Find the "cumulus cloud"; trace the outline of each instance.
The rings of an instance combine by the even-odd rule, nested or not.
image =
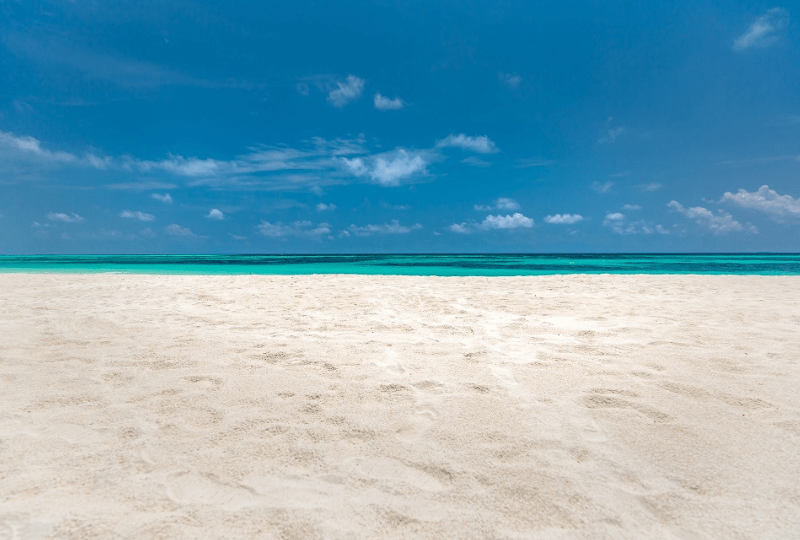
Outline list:
[[[670,234],[669,230],[659,224],[655,224],[644,219],[629,221],[625,215],[616,211],[615,213],[608,213],[603,221],[603,225],[609,227],[614,233],[622,235],[641,234]]]
[[[165,228],[165,232],[171,236],[180,237],[192,237],[197,236],[188,228],[183,227],[177,224],[170,224]]]
[[[63,213],[49,213],[47,217],[49,220],[70,223],[77,223],[85,221],[85,219],[79,215],[75,213],[69,213],[71,214]]]
[[[549,224],[574,224],[579,222],[583,220],[583,216],[576,214],[557,214],[553,215],[549,215],[544,218],[544,221]]]
[[[453,224],[448,227],[450,231],[462,234],[467,234],[472,231],[469,226],[465,222],[460,224]]]
[[[337,208],[335,204],[332,204],[320,203],[316,205],[316,210],[319,211],[331,211],[336,209]]]
[[[460,134],[451,134],[437,143],[437,148],[452,147],[484,154],[500,152],[495,143],[487,136],[468,136],[462,133]]]
[[[412,226],[405,226],[400,224],[398,220],[394,220],[389,223],[379,224],[370,224],[363,226],[358,226],[351,224],[348,231],[359,236],[368,236],[374,234],[406,234],[414,230],[422,229],[422,225],[418,223]]]
[[[522,79],[520,75],[516,73],[505,73],[501,72],[499,75],[500,82],[512,89],[516,89],[520,84]]]
[[[334,88],[328,93],[327,101],[335,107],[339,108],[343,107],[349,103],[358,99],[362,95],[364,87],[365,81],[362,79],[353,75],[348,75],[345,81],[337,81]]]
[[[505,197],[500,197],[495,201],[493,205],[475,205],[474,209],[478,211],[505,210],[518,210],[520,207],[519,203],[513,199]]]
[[[515,213],[512,215],[488,215],[480,225],[480,228],[485,229],[504,229],[531,228],[534,224],[534,220],[525,216],[520,213]]]
[[[151,198],[163,203],[169,204],[173,203],[173,199],[169,193],[162,194],[154,193],[152,195],[151,193]]]
[[[146,213],[139,211],[133,211],[125,210],[120,213],[120,217],[125,218],[132,219],[136,219],[140,221],[147,222],[155,220],[155,216],[151,214]]]
[[[761,16],[757,17],[744,34],[738,37],[733,44],[732,49],[737,52],[741,52],[753,48],[765,48],[775,43],[779,38],[780,33],[788,27],[789,21],[789,15],[784,9],[778,8],[773,8],[768,10]]]
[[[210,210],[208,214],[205,216],[207,219],[218,220],[223,220],[225,216],[223,212],[218,209],[215,208]]]
[[[331,232],[329,224],[324,222],[316,225],[309,221],[296,221],[290,224],[284,224],[281,222],[274,222],[262,221],[256,228],[258,232],[264,236],[276,238],[276,237],[297,236],[315,236],[327,234]]]
[[[743,225],[737,221],[727,212],[720,210],[715,214],[709,210],[703,207],[695,207],[687,208],[673,200],[667,206],[671,209],[694,221],[698,224],[708,229],[715,234],[724,234],[732,232],[739,232],[758,233],[757,228],[749,224]]]
[[[612,188],[615,182],[609,181],[602,183],[596,181],[592,183],[591,188],[596,192],[604,194],[609,192]]]
[[[374,107],[379,110],[383,111],[392,110],[398,110],[403,109],[404,103],[398,96],[392,99],[386,97],[379,93],[374,94]]]
[[[744,189],[740,189],[736,194],[727,191],[722,197],[719,202],[724,203],[733,203],[743,208],[760,211],[768,215],[775,220],[779,220],[787,218],[800,218],[800,198],[795,199],[789,195],[781,195],[767,186],[769,185],[764,185],[754,192],[749,192]]]
[[[402,149],[397,151],[368,158],[340,158],[345,170],[356,177],[368,177],[374,182],[384,186],[397,186],[404,180],[418,174],[426,173],[427,162],[422,153],[417,152],[412,153]]]

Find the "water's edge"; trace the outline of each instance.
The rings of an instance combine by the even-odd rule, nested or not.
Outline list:
[[[559,254],[401,255],[379,255],[78,255],[0,256],[0,273],[100,273],[105,272],[155,274],[204,275],[243,275],[248,274],[289,275],[330,274],[448,276],[511,276],[567,274],[704,274],[727,275],[800,275],[800,254]]]

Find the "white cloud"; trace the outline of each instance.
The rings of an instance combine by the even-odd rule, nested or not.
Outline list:
[[[331,211],[336,209],[337,208],[335,204],[332,204],[320,203],[316,205],[316,210],[319,211]]]
[[[493,205],[486,206],[484,205],[475,205],[474,209],[478,211],[505,210],[518,210],[520,207],[519,203],[513,199],[505,197],[499,197]]]
[[[427,161],[420,152],[411,153],[403,149],[392,152],[367,158],[340,158],[348,174],[359,177],[368,177],[374,182],[384,186],[397,186],[404,180],[418,174],[426,173]]]
[[[494,142],[486,136],[469,136],[463,134],[451,134],[437,143],[437,148],[450,147],[459,148],[484,154],[500,152]]]
[[[170,224],[165,228],[165,232],[171,236],[182,237],[193,237],[196,235],[188,228],[183,227],[177,224]]]
[[[768,185],[763,185],[756,192],[751,192],[741,189],[735,194],[727,192],[723,195],[719,202],[723,203],[728,202],[735,204],[741,207],[762,212],[768,215],[774,219],[787,218],[800,218],[800,198],[795,199],[789,195],[779,195],[776,191],[769,189]]]
[[[481,159],[475,156],[469,156],[461,160],[461,163],[472,166],[479,167],[488,167],[493,164],[489,161]]]
[[[709,229],[715,234],[725,234],[731,232],[741,232],[758,233],[757,228],[749,224],[743,225],[737,221],[727,212],[720,210],[715,214],[709,210],[703,207],[696,207],[686,208],[676,201],[672,200],[667,206],[688,218],[693,220],[700,225]]]
[[[592,183],[591,188],[595,191],[599,193],[607,193],[611,190],[614,185],[614,182],[609,181],[602,183],[596,181]]]
[[[208,214],[205,216],[207,219],[218,220],[223,220],[225,217],[223,212],[218,209],[215,208],[210,210]]]
[[[145,213],[138,211],[134,211],[125,210],[121,212],[120,217],[124,218],[133,219],[137,219],[144,222],[154,221],[156,217],[151,214]]]
[[[349,227],[349,231],[359,236],[366,236],[374,234],[405,234],[415,230],[421,229],[423,225],[417,224],[410,226],[405,226],[400,224],[398,220],[393,220],[391,223],[379,225],[370,224],[363,226],[357,226],[353,224]]]
[[[379,93],[374,94],[374,107],[379,110],[383,111],[392,110],[398,110],[403,109],[404,103],[398,96],[393,99],[386,97]]]
[[[574,224],[579,222],[583,220],[583,216],[576,214],[557,214],[553,215],[549,215],[544,218],[544,221],[549,224]]]
[[[334,88],[328,93],[327,101],[335,107],[340,108],[359,98],[363,92],[365,81],[362,79],[353,75],[348,75],[345,81],[337,81]]]
[[[19,137],[11,133],[0,131],[0,146],[5,147],[9,149],[18,151],[22,154],[50,161],[69,163],[76,163],[81,160],[75,155],[70,153],[57,151],[55,152],[42,148],[40,141],[32,137],[27,136]]]
[[[645,184],[640,184],[636,187],[641,191],[646,192],[652,192],[660,190],[664,186],[657,182],[652,182]]]
[[[516,89],[520,84],[522,79],[520,75],[516,73],[502,73],[502,71],[499,75],[500,80],[503,84],[512,89]]]
[[[330,227],[328,223],[320,223],[315,226],[311,221],[296,221],[290,224],[284,224],[280,222],[274,222],[262,221],[256,228],[260,234],[269,237],[304,236],[316,236],[330,233]]]
[[[755,19],[746,32],[737,38],[734,42],[732,47],[734,51],[739,52],[754,48],[765,48],[776,42],[779,38],[779,33],[788,27],[789,20],[789,16],[787,12],[780,8],[773,8],[766,11],[766,13]]]
[[[545,167],[553,165],[557,162],[549,159],[535,158],[526,158],[517,160],[517,168],[524,168]]]
[[[622,207],[624,210],[628,210],[632,211],[641,210],[641,206],[632,204],[627,204]]]
[[[639,234],[669,234],[669,231],[661,225],[650,222],[642,219],[629,222],[624,214],[617,212],[606,214],[603,225],[609,227],[614,233],[622,235]]]
[[[531,228],[534,224],[534,220],[525,216],[520,213],[515,213],[512,215],[488,215],[480,225],[480,228],[485,229],[504,229]]]
[[[47,217],[52,221],[57,221],[69,223],[74,223],[83,222],[85,219],[79,215],[74,213],[69,214],[63,213],[49,213]]]
[[[151,199],[152,198],[163,203],[165,203],[169,204],[173,203],[173,199],[169,193],[162,194],[154,193],[152,194],[151,195]]]
[[[465,222],[460,224],[453,224],[448,227],[450,231],[462,234],[467,234],[471,231],[469,226]]]
[[[613,125],[614,121],[613,117],[609,117],[605,124],[605,129],[603,135],[599,138],[598,143],[603,144],[613,143],[621,134],[625,132],[625,128]]]

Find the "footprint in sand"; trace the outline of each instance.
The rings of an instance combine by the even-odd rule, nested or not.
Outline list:
[[[51,527],[49,524],[31,521],[19,515],[7,515],[5,516],[0,516],[0,540],[38,540],[48,537]]]
[[[603,429],[596,422],[590,418],[582,416],[580,417],[572,416],[569,421],[572,426],[576,428],[581,438],[588,442],[593,442],[602,443],[607,441],[607,436]]]
[[[405,374],[406,371],[396,352],[390,348],[385,351],[382,359],[378,360],[379,359],[374,360],[375,365],[383,369],[389,376],[399,376]]]
[[[387,457],[378,457],[354,460],[353,471],[373,479],[394,482],[398,481],[426,491],[442,491],[446,489],[445,485],[433,476],[415,467],[408,466],[397,460]]]
[[[170,499],[182,504],[200,504],[220,507],[226,510],[236,510],[257,504],[258,497],[249,489],[223,485],[205,477],[193,473],[183,472],[174,474],[167,479],[167,494]]]

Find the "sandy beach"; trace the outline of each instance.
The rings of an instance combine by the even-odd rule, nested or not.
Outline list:
[[[0,539],[83,538],[792,538],[800,533],[800,278],[745,276],[568,276],[504,278],[455,278],[367,276],[174,276],[103,274],[2,274],[0,284]]]

